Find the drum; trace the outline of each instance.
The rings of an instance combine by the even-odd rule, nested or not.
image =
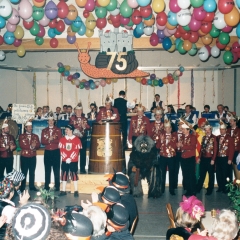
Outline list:
[[[18,134],[18,126],[16,122],[12,120],[8,120],[7,125],[8,123],[9,129],[9,134],[13,135],[15,139],[17,138]],[[5,119],[0,119],[0,134],[2,131],[2,126]]]
[[[97,123],[93,123],[92,129],[92,133],[89,164],[89,171],[96,173],[113,173],[115,169],[115,171],[121,171],[125,160],[122,146],[121,135],[121,123],[112,123],[109,122],[101,124]]]

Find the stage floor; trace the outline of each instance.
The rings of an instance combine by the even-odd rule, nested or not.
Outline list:
[[[168,191],[170,190],[166,186],[165,194],[158,199],[148,199],[146,194],[145,196],[140,198],[135,198],[138,207],[139,215],[139,220],[134,236],[135,240],[150,240],[165,239],[165,235],[169,225],[169,222],[166,210],[166,204],[171,203],[174,213],[175,213],[177,209],[182,198],[183,189],[180,186],[176,191],[176,196],[171,196]],[[216,209],[229,208],[229,200],[226,194],[220,193],[216,193],[217,188],[215,188],[213,194],[210,196],[205,196],[205,191],[207,190],[202,190],[200,194],[197,195],[198,198],[203,201],[206,211],[210,211],[214,208]],[[90,200],[91,197],[90,194],[80,194],[78,198],[74,198],[73,194],[69,193],[68,192],[67,196],[57,198],[57,207],[61,208],[67,205],[80,204],[80,200]],[[31,192],[31,194],[33,197],[35,193]]]

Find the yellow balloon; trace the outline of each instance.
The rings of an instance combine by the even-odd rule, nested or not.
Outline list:
[[[93,30],[96,26],[96,20],[92,13],[89,13],[89,15],[85,22],[86,24],[86,28],[90,30]]]
[[[21,45],[17,48],[17,53],[19,57],[23,57],[24,56],[26,52],[24,47],[25,46]]]
[[[91,37],[93,36],[94,32],[95,31],[87,28],[86,29],[85,35],[90,38]]]
[[[68,65],[66,65],[64,66],[65,70],[70,71],[71,67]]]
[[[16,39],[22,39],[24,35],[24,31],[22,27],[18,25],[16,28],[15,32],[14,30],[14,35]]]
[[[153,0],[152,4],[152,8],[154,12],[158,13],[163,11],[165,8],[165,2],[162,0]]]
[[[97,0],[98,4],[103,7],[106,7],[110,2],[110,0]]]
[[[142,78],[141,77],[137,77],[136,80],[137,82],[141,82]]]
[[[106,79],[106,83],[109,84],[111,84],[112,80],[113,79]]]
[[[176,49],[176,44],[174,42],[171,47],[168,51],[168,52],[172,52],[171,53],[175,51]]]
[[[80,7],[85,7],[85,6],[87,2],[87,0],[75,0],[75,1],[79,8]]]
[[[34,5],[34,6],[39,7],[43,7],[45,5],[46,1],[45,0],[41,2],[38,2],[34,0],[32,0]]]
[[[74,5],[70,4],[68,8],[69,8],[69,12],[67,16],[67,20],[68,19],[72,21],[75,20],[78,14],[78,12]]]
[[[232,27],[236,26],[239,22],[239,13],[238,9],[234,6],[232,10],[232,11],[227,14],[224,15],[224,19],[227,25]]]
[[[71,83],[73,85],[75,85],[75,80],[72,80]]]
[[[147,26],[151,26],[154,25],[155,21],[155,17],[153,13],[152,16],[149,20],[144,20],[144,24]]]
[[[117,78],[113,78],[112,81],[114,83],[115,83],[119,80]]]

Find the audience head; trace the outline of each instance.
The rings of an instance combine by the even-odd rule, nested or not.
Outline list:
[[[224,106],[224,111],[228,112],[229,111],[229,107],[228,106]]]
[[[220,211],[220,212],[216,217],[213,222],[211,235],[219,240],[230,240],[235,239],[239,230],[238,223],[236,216],[233,211],[228,210],[224,209]]]
[[[110,206],[115,204],[119,202],[120,202],[121,197],[120,196],[119,192],[115,187],[111,186],[108,186],[104,188],[103,192],[98,195],[99,201],[100,202],[102,202]]]
[[[1,129],[2,127],[2,133],[6,134],[10,132],[9,131],[8,119],[6,118],[3,122]]]
[[[230,113],[229,119],[229,123],[232,128],[235,128],[237,124],[238,119],[236,115],[235,117],[234,115]]]
[[[186,113],[189,114],[192,110],[192,105],[186,105],[185,108]]]
[[[32,133],[32,122],[30,120],[26,122],[25,125],[25,131],[28,133]]]
[[[61,107],[56,107],[56,113],[59,114],[60,114],[61,110]]]
[[[225,107],[221,104],[220,103],[217,107],[218,112],[221,113],[223,112],[224,108]]]
[[[63,105],[63,113],[67,113],[67,108],[68,106],[67,105]]]
[[[15,188],[15,189],[19,187],[21,184],[22,180],[26,179],[25,178],[25,175],[21,172],[17,171],[13,169],[13,171],[7,174],[5,178],[7,180],[11,181],[13,185]]]
[[[205,105],[204,107],[204,111],[207,113],[211,112],[210,111],[210,106],[209,105]]]
[[[73,134],[74,128],[74,126],[69,124],[66,126],[65,127],[65,135],[70,136],[74,135]]]
[[[48,112],[48,106],[43,106],[43,114],[49,113]]]
[[[198,128],[202,128],[203,129],[206,123],[207,119],[205,118],[199,118],[198,121]]]
[[[211,135],[212,133],[212,126],[208,123],[210,122],[206,122],[205,126],[204,127],[206,135]]]
[[[144,114],[145,107],[140,103],[135,107],[136,109],[137,115],[140,117],[142,117]]]
[[[43,110],[42,107],[38,107],[36,113],[41,114],[42,114]]]
[[[125,95],[125,91],[121,90],[120,92],[119,90],[119,96],[125,97],[126,93]]]
[[[167,107],[168,113],[173,114],[175,114],[175,111],[173,105],[168,105]]]
[[[53,112],[49,112],[48,116],[47,120],[48,118],[48,123],[49,127],[53,127],[54,125],[55,119],[54,121],[54,116]]]
[[[105,106],[107,110],[110,110],[112,106],[112,102],[108,95],[107,96],[105,102]]]
[[[155,94],[155,101],[157,101],[157,103],[160,99],[160,95],[159,94]]]
[[[70,114],[72,113],[72,107],[73,106],[69,105],[67,107],[67,113]]]
[[[80,101],[74,109],[75,113],[77,117],[81,117],[82,113],[83,113],[83,109],[82,104]]]
[[[97,109],[96,103],[94,102],[95,103],[91,103],[90,106],[91,111],[96,111]]]
[[[7,112],[8,110],[8,112],[12,112],[12,103],[10,103],[11,104],[8,104]]]
[[[159,105],[154,111],[155,114],[154,114],[156,121],[160,121],[162,117],[162,112],[163,114],[162,109],[160,109]]]
[[[182,132],[183,128],[182,129],[183,122],[179,121],[178,122],[178,131]]]
[[[104,234],[105,232],[106,225],[107,221],[107,216],[106,214],[100,207],[96,206],[89,206],[88,208],[83,210],[83,215],[84,215],[90,219],[92,223],[93,227],[93,236],[99,236]]]
[[[119,191],[120,195],[122,195],[130,193],[130,189],[129,180],[127,176],[121,172],[116,172],[113,176],[109,181],[109,185],[112,186],[113,186]]]
[[[167,134],[170,134],[172,130],[171,124],[169,120],[166,118],[164,121],[164,129]]]

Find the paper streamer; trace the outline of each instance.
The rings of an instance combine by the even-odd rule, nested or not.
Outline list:
[[[215,86],[214,75],[214,71],[213,69],[212,76],[212,81],[213,91],[212,92],[213,96],[212,103],[214,103],[215,99]]]
[[[193,107],[194,95],[194,80],[193,69],[191,69],[191,104]]]
[[[128,89],[127,84],[127,78],[125,78],[125,83],[124,81],[125,87],[125,95],[127,98],[127,93]]]
[[[112,97],[114,100],[114,82],[112,82]]]
[[[166,102],[168,106],[169,104],[168,105],[169,92],[169,88],[168,84],[169,86],[168,82],[166,85],[167,89]],[[166,71],[168,77],[168,68]]]
[[[222,103],[224,106],[224,69],[222,72]]]
[[[35,112],[37,108],[36,90],[36,72],[34,72],[33,77],[33,86],[32,84],[33,90],[33,101]]]
[[[60,73],[60,96],[61,102],[61,106],[63,106],[63,77]]]
[[[206,70],[204,70],[204,84],[203,97],[203,106],[205,106],[206,96]]]
[[[178,85],[178,89],[177,96],[178,106],[178,110],[180,107],[180,78],[179,76]]]
[[[47,72],[47,106],[49,106],[49,72]]]

